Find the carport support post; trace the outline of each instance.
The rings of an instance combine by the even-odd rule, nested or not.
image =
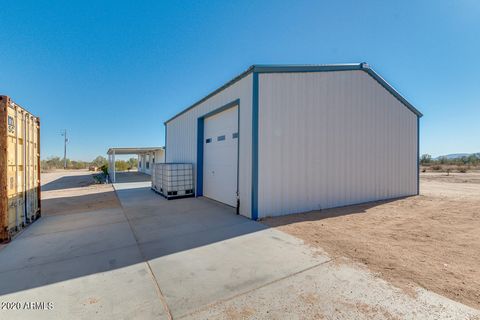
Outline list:
[[[115,148],[113,151],[112,158],[113,162],[112,160],[113,164],[112,166],[113,172],[113,177],[112,177],[114,184],[116,181],[116,175],[115,160]]]

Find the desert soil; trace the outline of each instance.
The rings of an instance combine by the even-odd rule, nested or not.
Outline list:
[[[92,173],[85,170],[73,171],[68,171],[68,176],[65,176],[65,172],[59,170],[55,172],[42,173],[42,212],[46,212],[49,215],[55,215],[85,212],[87,209],[92,211],[102,209],[119,207],[120,206],[114,190],[110,184],[95,184]]]
[[[267,219],[264,223],[300,238],[310,245],[324,249],[335,259],[344,260],[345,257],[351,261],[364,264],[382,278],[410,293],[414,292],[413,287],[419,286],[480,310],[480,173],[476,173],[452,173],[447,177],[445,173],[427,173],[421,175],[420,195],[396,200],[378,202]]]

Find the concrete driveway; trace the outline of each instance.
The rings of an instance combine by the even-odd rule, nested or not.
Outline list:
[[[20,302],[20,310],[0,310],[0,319],[275,319],[368,319],[401,318],[450,319],[480,317],[478,311],[421,289],[412,294],[405,293],[370,273],[366,268],[341,261],[331,261],[326,254],[305,245],[299,239],[236,215],[234,209],[204,198],[191,198],[168,201],[150,190],[148,183],[137,177],[130,183],[126,174],[115,186],[115,193],[110,185],[77,186],[74,178],[59,180],[59,188],[52,181],[44,195],[44,206],[54,214],[47,213],[0,252],[0,302]],[[44,310],[27,310],[25,302],[44,302]],[[88,173],[78,174],[81,182]],[[64,183],[68,180],[72,184],[67,189]]]

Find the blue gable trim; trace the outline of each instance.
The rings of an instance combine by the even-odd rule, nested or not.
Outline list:
[[[401,94],[365,63],[358,63],[356,64],[323,65],[257,65],[253,66],[253,71],[257,73],[293,73],[297,72],[301,73],[308,72],[322,72],[345,71],[361,70],[366,72],[403,104],[419,117],[423,116],[421,112],[408,102]]]
[[[166,121],[165,120],[165,124],[173,120],[183,114],[187,112],[210,98],[220,92],[234,84],[252,72],[253,68],[253,66],[252,66],[244,72],[219,88],[212,92],[189,107],[174,116]]]
[[[367,66],[368,67],[363,67],[362,70],[366,72],[373,78],[388,91],[403,104],[415,114],[419,117],[422,117],[423,115],[421,112],[412,105],[397,91],[394,88],[372,69]]]
[[[320,65],[254,65],[233,79],[187,108],[166,121],[165,124],[171,121],[195,107],[220,92],[229,87],[248,75],[253,72],[258,73],[277,73],[300,72],[322,72],[345,71],[361,70],[366,72],[388,91],[404,105],[419,117],[423,116],[422,113],[411,104],[397,91],[379,75],[365,63],[357,63],[353,64],[342,64]]]

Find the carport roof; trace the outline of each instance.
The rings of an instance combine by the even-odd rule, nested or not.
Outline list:
[[[115,153],[116,155],[135,154],[139,154],[153,152],[161,150],[164,150],[164,147],[130,147],[126,148],[120,147],[116,147],[114,148],[109,148],[107,152],[108,155]]]

